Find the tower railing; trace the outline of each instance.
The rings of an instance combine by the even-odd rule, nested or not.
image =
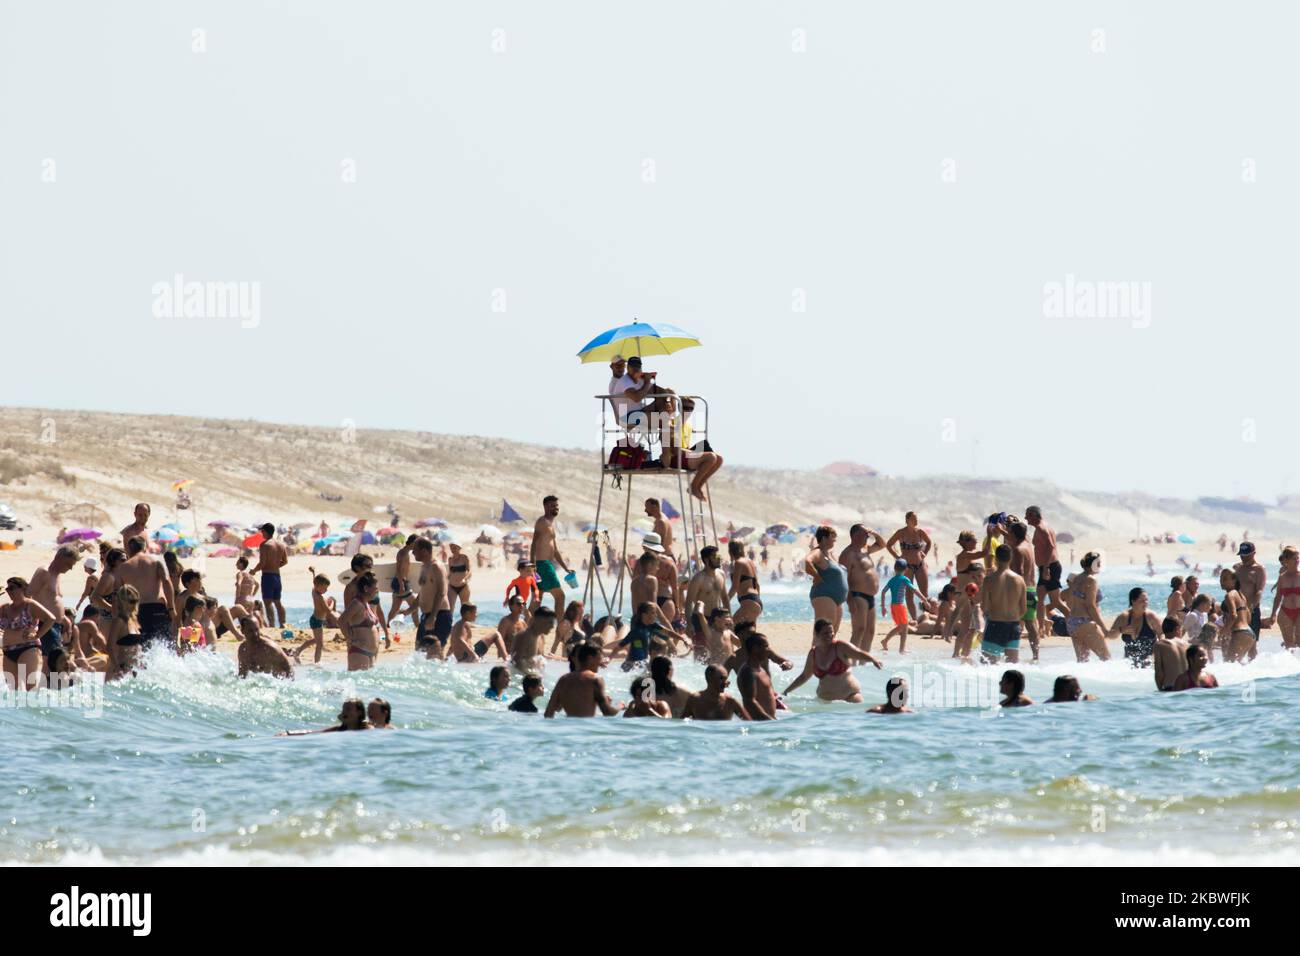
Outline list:
[[[702,500],[688,493],[689,460],[693,449],[708,441],[709,404],[702,396],[652,392],[645,397],[650,405],[664,404],[672,407],[656,410],[640,407],[632,411],[624,421],[615,411],[615,404],[622,396],[596,395],[601,407],[601,481],[593,530],[589,534],[588,575],[583,597],[585,607],[599,589],[610,617],[622,611],[631,520],[630,512],[634,477],[676,476],[688,577],[701,566],[699,551],[707,544],[717,545],[716,523],[711,496]],[[626,493],[619,566],[611,596],[596,569],[599,565],[600,532],[607,478],[612,490],[620,490],[626,480]],[[687,425],[681,404],[685,400],[692,402],[689,446],[683,439]],[[690,609],[678,607],[683,618]],[[669,448],[663,448],[665,436],[670,440]],[[661,398],[670,398],[671,402],[659,403]],[[704,522],[707,505],[708,526]]]

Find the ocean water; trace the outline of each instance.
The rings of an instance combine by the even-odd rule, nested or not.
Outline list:
[[[1045,699],[1057,674],[1074,673],[1097,701],[1002,712],[991,706],[1000,668],[914,660],[856,672],[868,704],[881,700],[886,677],[900,669],[912,683],[917,715],[869,717],[863,705],[821,703],[807,687],[792,696],[790,716],[770,724],[702,723],[615,719],[576,721],[515,714],[482,697],[490,665],[454,665],[411,658],[361,674],[305,666],[293,682],[237,678],[229,657],[158,655],[139,677],[107,687],[96,712],[47,692],[2,698],[0,733],[6,772],[0,786],[0,861],[8,863],[274,863],[283,864],[685,862],[782,863],[1251,863],[1296,865],[1300,824],[1300,661],[1271,641],[1250,665],[1215,665],[1221,689],[1158,695],[1149,674],[1117,661],[1079,665],[1061,648],[1027,671],[1029,695]],[[332,724],[342,698],[390,699],[399,731],[278,738],[277,730]],[[679,661],[676,678],[687,687],[702,686],[700,666]],[[614,669],[606,678],[615,699],[626,699],[630,675]],[[546,674],[548,688],[561,673],[557,664]]]

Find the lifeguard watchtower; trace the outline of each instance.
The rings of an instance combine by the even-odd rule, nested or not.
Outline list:
[[[598,588],[609,616],[622,612],[634,483],[641,481],[662,487],[665,482],[676,482],[679,501],[678,510],[684,521],[685,554],[689,576],[700,566],[700,549],[718,542],[711,495],[704,502],[688,493],[691,455],[708,442],[709,405],[701,396],[652,393],[655,408],[639,409],[622,420],[615,406],[616,395],[597,395],[601,410],[600,488],[593,528],[588,534],[588,570],[583,596],[584,607],[590,607]],[[619,570],[609,590],[597,569],[604,561],[599,555],[602,516],[608,507],[603,500],[608,486],[614,504],[623,503]],[[683,401],[694,402],[694,413],[685,412]]]

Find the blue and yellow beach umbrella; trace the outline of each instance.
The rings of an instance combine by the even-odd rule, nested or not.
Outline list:
[[[669,355],[679,350],[703,344],[695,336],[675,326],[664,323],[643,323],[635,322],[608,330],[593,339],[577,354],[582,363],[607,363],[617,354],[626,358],[633,356]]]

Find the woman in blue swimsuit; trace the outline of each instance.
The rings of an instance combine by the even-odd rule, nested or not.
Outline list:
[[[805,560],[806,569],[815,581],[809,594],[815,619],[831,621],[834,635],[838,633],[843,612],[843,607],[848,595],[847,571],[835,560],[832,554],[837,535],[833,529],[822,525],[815,533],[815,548]]]

